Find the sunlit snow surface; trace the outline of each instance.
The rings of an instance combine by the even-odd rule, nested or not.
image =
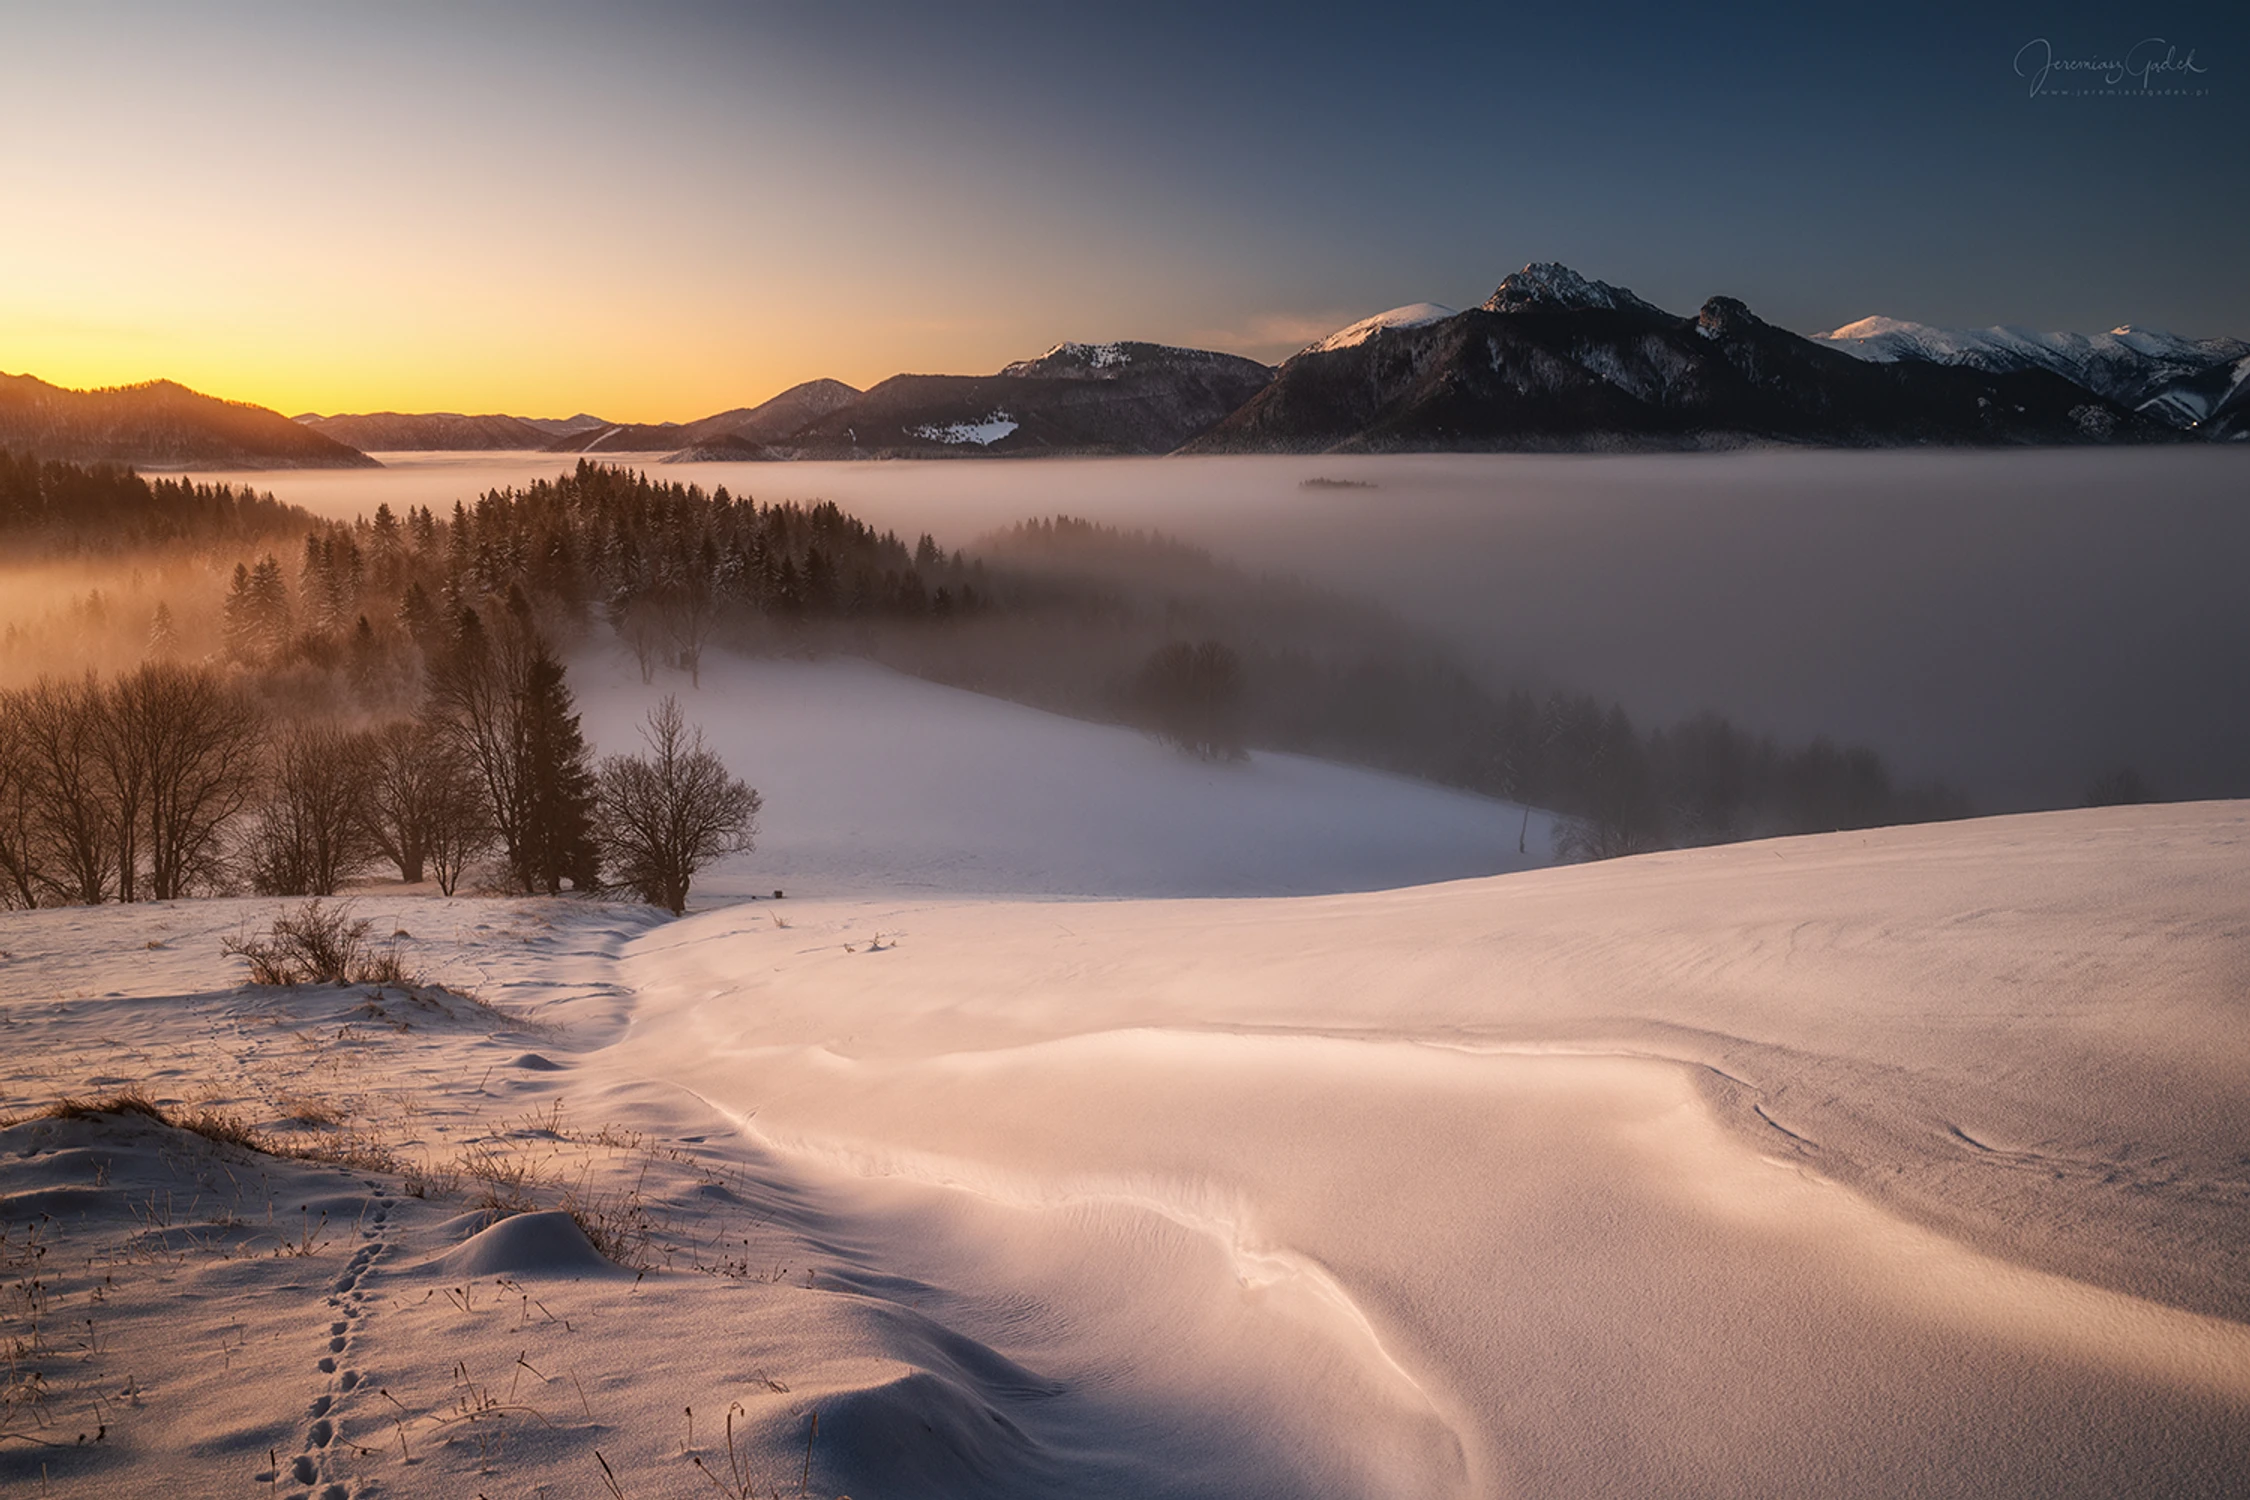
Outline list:
[[[1410,328],[1424,326],[1456,315],[1456,310],[1439,304],[1424,302],[1398,307],[1355,322],[1309,345],[1302,353],[1320,353],[1355,347],[1388,328]]]
[[[973,1496],[2229,1495],[2250,1463],[2250,925],[2250,803],[2151,806],[1845,834],[1447,881],[1519,865],[1513,810],[1408,782],[1273,757],[1211,768],[1122,730],[1068,722],[847,662],[707,662],[702,688],[597,653],[572,663],[589,734],[607,752],[666,691],[770,800],[760,846],[708,873],[685,920],[626,905],[361,892],[354,911],[444,989],[249,986],[221,939],[263,927],[283,902],[238,900],[0,914],[0,1108],[135,1086],[303,1141],[390,1151],[350,1169],[269,1159],[130,1116],[0,1128],[0,1318],[17,1351],[0,1479],[27,1493],[535,1494],[693,1494],[739,1472],[762,1493]],[[621,1271],[590,1255],[584,1225],[626,1233]],[[494,1222],[489,1206],[577,1210]]]
[[[275,1162],[136,1120],[34,1121],[0,1130],[0,1252],[35,1293],[0,1310],[53,1395],[10,1414],[40,1443],[0,1446],[0,1477],[29,1493],[358,1494],[555,1493],[695,1494],[735,1447],[765,1491],[966,1496],[1465,1496],[1731,1493],[2229,1495],[2250,1461],[2249,1036],[2241,1021],[2250,805],[2211,804],[2071,813],[1760,844],[1401,889],[1294,898],[1072,900],[878,889],[719,905],[679,920],[602,904],[362,894],[357,909],[423,968],[503,1009],[497,1014],[433,991],[249,987],[219,944],[280,904],[248,901],[0,914],[0,1095],[11,1108],[133,1084],[332,1141],[356,1130],[449,1179]],[[608,1271],[561,1216],[491,1223],[475,1206],[518,1166],[534,1172],[531,1207],[651,1213],[644,1273]],[[772,678],[706,688],[784,713],[830,690]],[[941,804],[958,769],[905,747],[888,772]],[[603,735],[639,690],[584,677]],[[725,731],[720,747],[745,768],[786,758]],[[994,808],[957,824],[970,854]],[[327,1101],[344,1124],[300,1126]]]

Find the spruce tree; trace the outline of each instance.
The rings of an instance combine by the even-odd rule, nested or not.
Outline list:
[[[566,880],[577,890],[591,890],[599,879],[594,831],[594,781],[590,758],[562,664],[543,638],[534,637],[525,666],[519,718],[524,812],[516,875],[524,889],[558,893]]]

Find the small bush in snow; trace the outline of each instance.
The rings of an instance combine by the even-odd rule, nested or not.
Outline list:
[[[332,906],[317,898],[277,916],[265,936],[242,935],[222,940],[222,951],[247,958],[253,982],[281,986],[316,983],[413,986],[418,981],[394,948],[377,948],[370,942],[371,922],[353,917],[350,905]]]

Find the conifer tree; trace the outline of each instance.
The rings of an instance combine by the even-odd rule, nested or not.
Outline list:
[[[523,889],[556,893],[566,881],[579,890],[592,889],[599,881],[594,833],[594,784],[591,763],[563,666],[544,639],[534,636],[524,669],[519,725],[525,802],[516,874]]]

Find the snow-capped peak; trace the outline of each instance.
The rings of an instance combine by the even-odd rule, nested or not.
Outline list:
[[[1320,353],[1355,347],[1387,329],[1425,326],[1457,315],[1457,310],[1432,302],[1419,302],[1391,309],[1357,321],[1307,346],[1301,353]]]
[[[2100,334],[2045,332],[2005,325],[1976,329],[1949,329],[1878,316],[1861,319],[1812,338],[1860,359],[1884,363],[1911,360],[1968,366],[1996,373],[2044,369],[2128,407],[2148,412],[2178,426],[2192,426],[2210,414],[2220,393],[2208,373],[2250,354],[2250,344],[2231,339],[2194,340],[2128,324]]]
[[[1132,352],[1121,342],[1092,343],[1066,341],[1057,344],[1036,359],[1018,362],[1004,368],[1002,374],[1034,373],[1038,367],[1065,365],[1094,370],[1104,370],[1132,363]]]
[[[1557,262],[1532,263],[1504,278],[1483,307],[1490,312],[1581,310],[1585,309],[1661,311],[1625,288],[1588,278]]]
[[[1011,363],[997,372],[1003,377],[1085,380],[1106,380],[1168,364],[1206,364],[1231,358],[1214,352],[1139,341],[1115,341],[1099,343],[1068,341],[1056,344],[1040,356]]]
[[[1863,318],[1814,337],[1831,341],[1841,341],[1873,338],[1889,334],[1911,335],[1936,331],[1924,325],[1878,315]]]

